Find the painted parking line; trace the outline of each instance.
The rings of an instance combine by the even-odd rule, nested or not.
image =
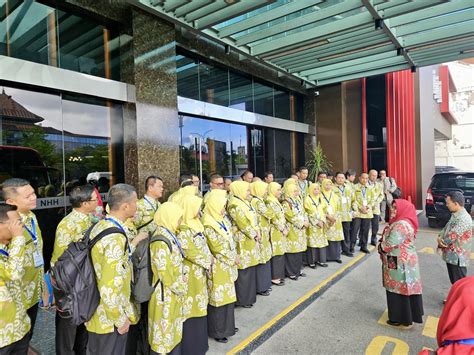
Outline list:
[[[428,316],[426,320],[422,334],[423,335],[427,337],[434,338],[436,338],[436,334],[438,325],[439,319],[438,317],[430,316]]]
[[[418,253],[431,254],[435,254],[434,248],[429,247],[425,247],[423,248],[419,250],[418,249]]]
[[[388,309],[386,309],[383,313],[381,317],[380,318],[377,323],[385,326],[388,326],[388,324],[386,323],[388,319]]]
[[[282,311],[254,332],[240,343],[230,350],[227,354],[235,354],[243,350],[262,335],[266,331],[269,329],[286,316],[292,311],[302,304],[312,296],[329,284],[340,275],[359,261],[369,255],[361,253],[356,256],[349,262],[319,284],[288,307]],[[370,246],[368,250],[372,251],[376,248]]]

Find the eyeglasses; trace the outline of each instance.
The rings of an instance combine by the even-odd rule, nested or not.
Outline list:
[[[87,200],[84,202],[98,202],[98,199],[89,199],[91,200]]]

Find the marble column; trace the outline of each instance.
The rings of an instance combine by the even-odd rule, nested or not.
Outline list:
[[[309,130],[308,134],[305,134],[304,145],[304,154],[305,162],[309,161],[316,146],[316,101],[315,103],[316,98],[313,93],[306,95],[304,99],[303,115],[304,119],[304,123],[309,124]]]
[[[179,164],[179,154],[180,134],[178,121],[177,100],[177,78],[175,57],[176,53],[175,30],[174,25],[134,8],[133,13],[133,42],[134,70],[134,81],[136,89],[136,125],[138,186],[140,193],[144,192],[144,181],[148,175],[158,175],[163,178],[167,195],[177,188],[180,169]]]

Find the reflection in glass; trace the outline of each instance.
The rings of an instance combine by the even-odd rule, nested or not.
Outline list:
[[[266,169],[265,163],[266,163],[265,155],[264,136],[264,130],[257,128],[248,129],[250,133],[251,149],[252,151],[250,168],[255,176],[259,176],[259,177],[263,176]]]
[[[253,94],[252,79],[230,71],[229,73],[230,81],[230,105],[229,107],[245,111],[253,112]]]
[[[281,178],[286,178],[290,176],[291,172],[291,133],[287,131],[278,130],[274,130],[274,142],[275,152],[274,154],[275,158],[275,169],[274,173],[276,177]]]
[[[274,114],[276,118],[277,117],[290,120],[290,96],[289,92],[275,89],[274,94],[274,102],[275,110]]]
[[[229,83],[228,70],[203,63],[200,63],[199,67],[200,93],[200,100],[210,103],[219,105],[228,106],[229,104]]]
[[[197,100],[200,98],[199,93],[199,77],[198,70],[199,68],[197,62],[193,59],[186,57],[182,55],[177,55],[176,58],[178,93],[179,97],[180,96]]]
[[[273,103],[273,87],[268,86],[255,81],[254,82],[254,112],[261,114],[270,116],[274,116]]]

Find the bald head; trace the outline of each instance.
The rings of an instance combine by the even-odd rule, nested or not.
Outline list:
[[[372,169],[369,172],[368,176],[370,181],[373,182],[375,182],[376,181],[378,176],[378,172],[376,170]]]

